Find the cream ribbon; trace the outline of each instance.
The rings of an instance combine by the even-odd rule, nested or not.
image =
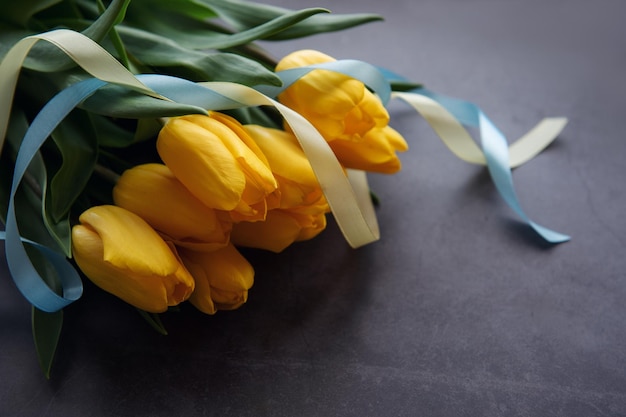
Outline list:
[[[481,165],[486,165],[487,163],[483,152],[460,122],[446,109],[436,101],[424,95],[400,92],[394,92],[391,96],[403,100],[410,104],[414,109],[420,113],[450,150],[459,158],[469,163]],[[530,160],[544,149],[554,140],[567,124],[567,118],[546,118],[523,136],[509,146],[509,168],[515,168]]]

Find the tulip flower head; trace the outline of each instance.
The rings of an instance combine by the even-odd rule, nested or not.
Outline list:
[[[278,184],[279,208],[291,208],[299,206],[308,206],[319,202],[326,204],[323,193],[308,159],[301,148],[295,136],[290,132],[265,127],[257,125],[244,125],[245,129],[266,156],[271,170]]]
[[[183,261],[193,276],[196,282],[196,287],[190,298],[190,302],[201,311],[208,314],[215,314],[217,310],[230,310],[238,308],[247,301],[248,291],[253,286],[254,274],[253,268],[249,263],[237,250],[232,244],[216,251],[206,252],[181,249],[180,254]]]
[[[113,197],[116,205],[124,208],[136,214],[142,218],[163,236],[166,240],[170,240],[178,246],[182,246],[205,250],[214,250],[228,245],[232,222],[222,219],[223,215],[213,208],[208,207],[197,198],[176,178],[168,167],[162,164],[142,164],[134,167],[124,172],[113,189]]]
[[[88,278],[102,289],[143,310],[156,313],[166,311],[168,307],[176,305],[189,298],[194,288],[194,280],[180,260],[172,246],[168,245],[143,219],[128,210],[115,206],[95,206],[83,212],[79,218],[80,223],[72,228],[72,245],[74,258],[79,267]]]
[[[277,179],[280,198],[278,206],[267,213],[266,220],[262,222],[241,222],[234,225],[231,235],[231,241],[237,245],[264,249],[276,252],[280,252],[296,241],[311,239],[326,228],[326,215],[329,211],[329,207],[309,162],[292,133],[255,125],[246,125],[245,129],[255,141],[267,157],[271,169]]]
[[[208,207],[220,210],[229,211],[234,221],[249,221],[264,220],[267,209],[267,198],[278,188],[264,155],[235,119],[218,113],[208,115],[189,115],[170,119],[160,132],[157,142],[157,149],[162,159],[175,176],[191,193]]]
[[[389,126],[389,114],[378,98],[367,89],[363,83],[341,73],[319,69],[310,72],[295,82],[278,96],[279,101],[301,114],[318,129],[335,153],[338,159],[344,167],[382,173],[394,173],[400,170],[401,164],[396,152],[407,151],[408,146],[400,134]],[[301,50],[286,56],[277,64],[276,71],[334,61],[332,57],[314,50]]]

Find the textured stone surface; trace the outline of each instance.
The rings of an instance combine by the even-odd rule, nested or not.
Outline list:
[[[626,290],[624,161],[626,157],[623,114],[626,104],[626,28],[623,24],[626,8],[624,1],[537,0],[523,1],[318,1],[274,0],[274,4],[297,8],[322,5],[336,12],[377,12],[387,20],[336,34],[265,46],[277,56],[302,47],[319,49],[338,58],[358,58],[393,69],[439,92],[476,102],[511,140],[522,135],[544,116],[567,116],[571,122],[555,144],[526,165],[515,170],[514,179],[522,205],[535,221],[573,236],[572,242],[549,248],[522,226],[498,196],[484,169],[460,162],[444,147],[424,121],[401,103],[392,103],[393,125],[406,136],[412,149],[402,156],[404,170],[396,176],[371,176],[371,185],[382,201],[378,211],[383,240],[362,249],[350,250],[333,224],[316,240],[296,245],[280,255],[246,252],[258,271],[249,302],[241,310],[204,317],[190,306],[163,317],[170,336],[157,336],[130,307],[87,284],[84,299],[66,309],[66,322],[52,381],[46,381],[40,374],[30,332],[30,311],[9,278],[3,259],[0,269],[0,415],[5,416],[489,416],[626,416]]]

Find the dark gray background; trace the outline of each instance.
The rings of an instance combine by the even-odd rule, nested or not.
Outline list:
[[[405,135],[412,149],[402,156],[404,170],[396,176],[371,176],[372,187],[383,201],[378,210],[382,240],[360,250],[350,250],[333,224],[318,239],[294,246],[282,254],[246,253],[256,267],[256,282],[247,305],[237,311],[204,316],[188,306],[163,318],[170,336],[159,336],[129,307],[86,283],[85,298],[66,309],[66,322],[52,381],[45,381],[39,370],[30,333],[29,307],[16,290],[2,261],[0,287],[0,416],[433,416],[626,416],[626,275],[623,165],[626,155],[623,120],[626,107],[626,3],[622,1],[538,0],[516,1],[319,1],[273,0],[273,4],[296,8],[323,5],[337,12],[377,12],[387,20],[333,35],[319,35],[302,41],[266,45],[277,56],[302,47],[320,49],[338,58],[358,58],[393,69],[441,93],[476,102],[512,141],[547,116],[567,116],[571,122],[553,146],[513,173],[521,203],[533,220],[573,236],[572,242],[550,248],[520,224],[495,191],[484,169],[456,160],[419,116],[400,102],[392,105],[393,125]]]

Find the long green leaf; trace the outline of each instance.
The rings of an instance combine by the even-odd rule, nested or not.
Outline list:
[[[215,10],[221,18],[228,22],[238,31],[243,31],[261,25],[265,22],[293,13],[292,10],[260,3],[236,0],[200,0]],[[263,38],[267,40],[285,40],[303,37],[325,32],[337,31],[374,21],[378,21],[383,19],[380,15],[363,13],[356,14],[331,14],[317,15]]]
[[[32,331],[36,350],[40,366],[46,378],[50,379],[50,374],[61,333],[63,321],[63,310],[52,313],[44,312],[33,306],[31,314],[32,320]],[[61,292],[60,278],[55,270],[40,251],[27,244],[26,250],[33,265],[49,287],[57,293]]]
[[[0,13],[0,20],[3,20],[25,26],[30,18],[37,13],[63,1],[61,0],[20,0],[18,1],[8,1],[3,3],[2,8],[2,13]]]
[[[34,32],[21,28],[17,27],[8,23],[0,22],[0,60],[6,55],[13,45],[19,41],[23,38],[32,34]]]
[[[61,333],[63,321],[63,310],[52,313],[44,312],[32,306],[32,330],[37,354],[40,366],[46,378],[49,380],[54,359]]]
[[[142,4],[151,8],[157,8],[165,11],[179,13],[196,19],[201,20],[217,17],[217,14],[209,7],[200,1],[194,0],[134,0],[133,4]]]
[[[24,237],[42,244],[56,250],[60,250],[59,242],[52,237],[45,224],[42,216],[41,187],[39,181],[33,173],[33,169],[29,167],[29,170],[25,177],[25,180],[17,191],[15,197],[15,207],[20,235]],[[40,158],[40,154],[36,158],[35,164],[39,166]],[[44,171],[41,167],[36,171]]]
[[[206,114],[206,110],[200,107],[162,100],[146,96],[119,86],[107,85],[99,90],[93,95],[79,105],[79,107],[92,113],[111,117],[133,119],[168,117],[181,116],[187,114]]]
[[[129,146],[135,142],[135,133],[121,126],[117,123],[109,118],[95,114],[89,113],[90,119],[96,133],[97,141],[99,146],[120,148]]]
[[[31,50],[24,64],[24,67],[42,72],[57,72],[75,66],[74,62],[64,53],[54,46],[46,42],[38,42]],[[113,0],[105,12],[87,28],[82,32],[84,34],[97,42],[101,41],[115,24],[123,18],[130,0]]]
[[[0,158],[0,221],[4,224],[6,224],[6,219],[8,208],[13,172],[13,161],[9,161],[8,152],[3,152]]]
[[[131,6],[128,12],[128,24],[174,40],[181,45],[193,49],[225,49],[250,43],[260,39],[266,39],[296,24],[321,13],[328,13],[328,10],[321,8],[310,8],[297,11],[289,11],[276,15],[271,18],[257,21],[258,24],[239,30],[235,33],[230,33],[210,22],[193,19],[186,16],[170,13],[166,15],[163,10],[144,6],[135,8]]]
[[[59,244],[50,234],[44,223],[42,212],[43,208],[42,202],[46,178],[45,166],[41,154],[38,152],[29,166],[22,182],[16,192],[15,199],[18,227],[22,236],[45,245],[59,251]],[[12,114],[11,121],[7,135],[7,152],[3,152],[2,159],[2,173],[7,172],[7,176],[2,179],[11,178],[15,159],[23,137],[28,127],[28,123],[25,114],[16,108]],[[2,211],[3,219],[6,214],[6,208],[4,204],[8,204],[8,198],[11,186],[10,182],[2,181],[2,192],[4,199]],[[54,278],[50,276],[50,282],[54,282]]]
[[[20,109],[16,109],[11,113],[7,133],[7,146],[8,152],[3,152],[0,161],[0,210],[2,222],[6,224],[6,218],[13,177],[13,173],[15,158],[23,137],[28,129],[28,121],[24,112]]]
[[[196,81],[228,81],[240,83],[246,85],[258,85],[262,84],[281,85],[281,81],[274,73],[255,61],[234,54],[224,53],[209,53],[188,49],[165,37],[146,31],[123,26],[119,26],[118,30],[130,54],[144,64],[164,72]]]
[[[67,255],[71,254],[70,232],[69,217],[53,220],[46,210],[45,204],[47,189],[47,176],[46,167],[41,152],[37,152],[28,167],[22,183],[16,192],[15,201],[18,225],[22,236],[45,245],[54,250],[60,250]],[[17,153],[23,136],[22,132],[28,124],[21,118],[14,124],[15,128],[7,132],[7,139],[13,156]],[[42,276],[48,272],[53,273],[52,269],[41,272]],[[51,275],[50,282],[56,281]]]
[[[68,115],[51,135],[62,156],[62,164],[52,179],[46,197],[46,210],[49,218],[54,222],[59,222],[68,215],[72,204],[85,187],[97,159],[97,144],[96,133],[92,127],[89,117],[84,111],[76,110]]]

